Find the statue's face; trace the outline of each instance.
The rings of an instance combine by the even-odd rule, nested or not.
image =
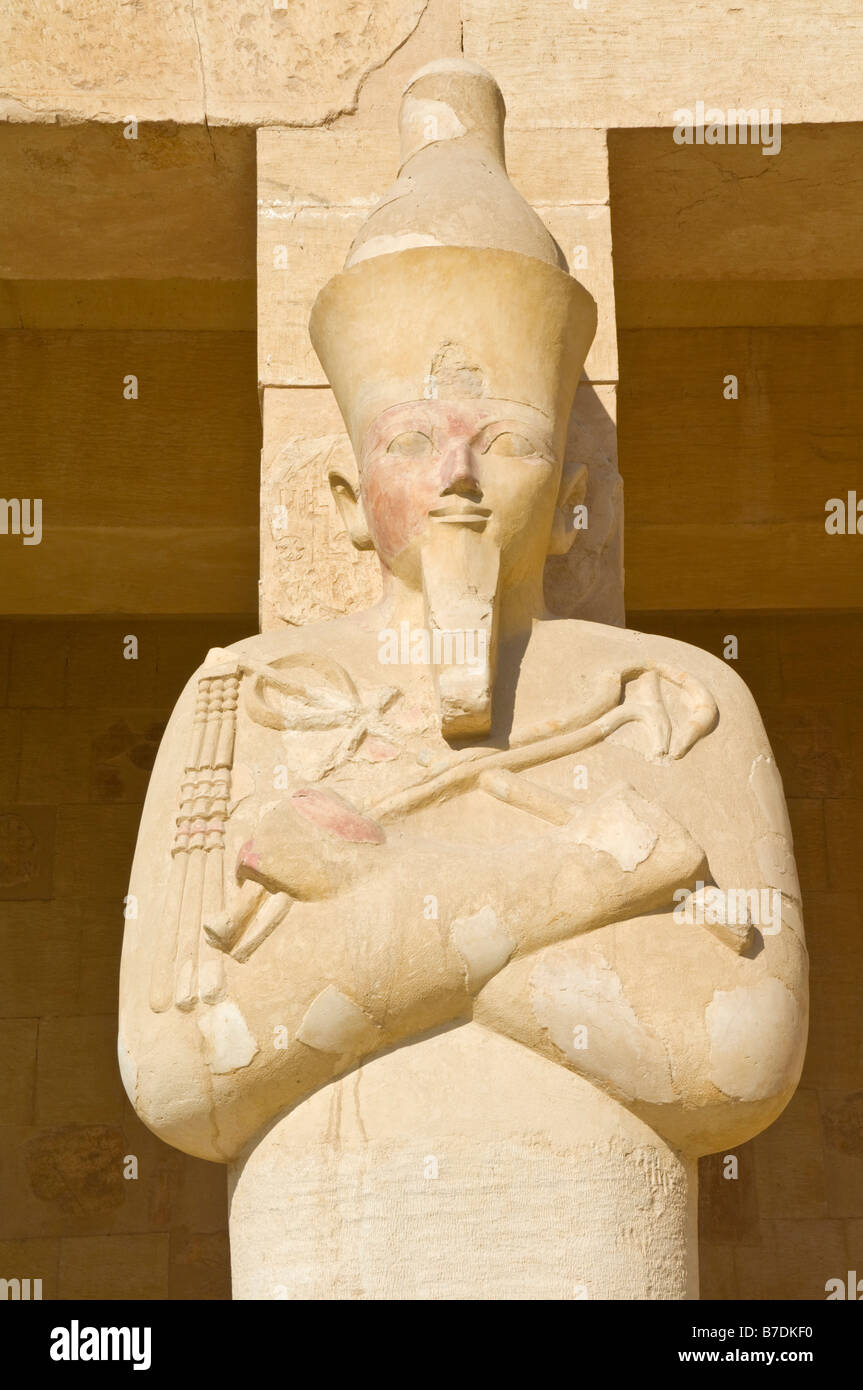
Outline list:
[[[519,403],[474,398],[411,402],[386,409],[369,426],[360,461],[361,498],[371,539],[385,567],[415,587],[421,583],[420,552],[433,527],[464,527],[481,534],[501,552],[501,578],[519,580],[544,562],[560,481],[560,464],[554,453],[551,422],[536,409]]]

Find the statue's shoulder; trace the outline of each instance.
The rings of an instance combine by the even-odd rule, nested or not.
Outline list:
[[[557,619],[544,625],[543,644],[546,650],[553,649],[560,664],[612,674],[656,669],[673,677],[686,677],[699,683],[714,701],[721,716],[741,729],[746,729],[759,743],[765,739],[762,722],[754,699],[747,685],[734,668],[734,663],[689,642],[659,634],[573,619]]]
[[[249,655],[260,661],[271,663],[285,657],[306,654],[317,654],[335,659],[364,660],[370,648],[376,649],[381,619],[374,608],[350,614],[302,625],[287,625],[243,639],[224,649],[232,653]]]
[[[598,664],[612,667],[620,661],[646,664],[657,663],[672,666],[676,664],[702,679],[713,679],[723,690],[749,689],[734,669],[733,663],[689,642],[659,634],[576,619],[555,619],[542,625],[546,643],[552,642],[556,649],[574,659],[580,653]]]
[[[266,632],[251,634],[224,647],[211,648],[201,665],[191,674],[187,688],[193,687],[199,678],[246,661],[253,666],[276,666],[287,661],[307,658],[338,664],[355,675],[361,675],[377,649],[377,637],[380,621],[371,609],[359,613],[297,626],[286,625]]]

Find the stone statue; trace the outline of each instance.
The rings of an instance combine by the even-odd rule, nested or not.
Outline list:
[[[724,661],[676,640],[548,615],[541,598],[544,560],[574,544],[585,470],[562,470],[563,446],[578,378],[597,323],[594,301],[566,271],[557,246],[505,176],[501,92],[484,70],[457,59],[429,65],[409,85],[402,108],[403,169],[313,307],[311,335],[342,412],[358,465],[329,479],[354,546],[378,552],[385,590],[377,608],[331,621],[263,634],[210,653],[177,702],[151,779],[133,870],[122,967],[119,1048],[125,1087],[143,1122],[176,1148],[230,1166],[233,1291],[240,1298],[681,1298],[697,1296],[696,1157],[743,1143],[779,1115],[797,1084],[806,1039],[806,958],[789,824],[779,775],[750,693]]]

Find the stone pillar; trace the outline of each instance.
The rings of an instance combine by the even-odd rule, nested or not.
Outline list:
[[[685,1260],[695,1201],[695,1164],[686,1164],[647,1127],[592,1087],[473,1023],[386,1055],[317,1094],[277,1123],[241,1162],[232,1165],[231,1231],[234,1297],[442,1297],[556,1298],[693,1296],[697,1276]],[[337,616],[374,603],[380,592],[376,556],[352,549],[327,487],[327,470],[350,455],[350,441],[308,334],[309,311],[319,289],[341,266],[351,242],[395,174],[399,150],[392,128],[364,141],[345,128],[258,131],[259,378],[264,427],[261,500],[261,630]],[[622,490],[616,462],[616,344],[605,131],[571,129],[510,132],[507,148],[509,175],[554,236],[572,273],[591,291],[599,306],[599,330],[588,357],[566,453],[589,468],[588,532],[568,556],[546,562],[546,596],[554,612],[616,624],[623,623]]]
[[[230,1167],[233,1296],[240,1299],[684,1299],[697,1297],[697,1164],[672,1150],[654,1131],[594,1086],[479,1024],[472,1022],[389,1052],[323,1089],[273,1124],[245,1157]]]

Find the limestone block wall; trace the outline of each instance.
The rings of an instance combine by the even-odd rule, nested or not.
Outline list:
[[[711,328],[688,326],[645,327],[622,332],[621,449],[627,511],[634,523],[626,531],[627,607],[677,608],[681,604],[680,575],[686,574],[687,604],[696,607],[771,609],[858,607],[863,603],[863,567],[857,536],[828,534],[825,527],[827,499],[844,498],[863,482],[863,399],[858,385],[863,364],[863,329],[859,324],[776,326],[761,324]],[[737,400],[725,399],[723,383],[728,373],[737,377]],[[839,647],[829,659],[840,664],[846,656]]]
[[[411,43],[432,37],[439,54],[446,39],[463,42],[465,53],[493,70],[510,96],[519,122],[532,126],[575,125],[603,127],[668,125],[685,92],[722,106],[748,105],[760,98],[784,107],[788,122],[862,119],[863,98],[854,65],[845,61],[863,22],[848,0],[752,0],[744,7],[728,1],[683,9],[672,0],[506,0],[378,0],[373,7],[356,0],[279,0],[263,6],[248,0],[155,1],[122,17],[104,0],[85,0],[73,9],[35,0],[26,7],[5,6],[1,31],[3,114],[24,121],[80,120],[171,119],[189,123],[313,126],[353,110],[384,67],[398,69]]]
[[[186,1157],[157,1140],[137,1119],[122,1089],[116,1062],[117,979],[128,878],[147,777],[167,718],[184,682],[212,645],[245,636],[256,624],[253,613],[244,619],[4,620],[0,624],[0,957],[0,1268],[3,1277],[42,1278],[44,1299],[229,1298],[225,1169]],[[124,660],[124,638],[138,636],[138,660]],[[125,1177],[131,1156],[137,1162],[137,1178]]]
[[[725,1178],[725,1155],[714,1155],[700,1162],[700,1226],[701,1298],[824,1300],[826,1282],[860,1268],[863,1257],[863,956],[861,949],[861,842],[863,838],[863,738],[860,731],[863,702],[863,615],[856,613],[653,612],[629,613],[630,625],[680,638],[721,655],[727,634],[738,636],[738,671],[756,696],[787,794],[804,905],[811,977],[811,1022],[807,1057],[799,1090],[776,1124],[736,1151],[738,1178]]]
[[[221,326],[208,331],[169,328],[167,315],[152,328],[135,323],[135,305],[146,301],[147,291],[114,284],[107,327],[99,324],[99,296],[82,285],[62,321],[62,291],[52,301],[49,284],[39,283],[46,307],[37,326],[0,329],[0,411],[3,417],[2,496],[41,500],[42,536],[39,546],[24,546],[18,536],[4,536],[0,551],[0,611],[7,613],[167,612],[179,614],[250,611],[256,595],[258,418],[254,387],[253,334]]]

